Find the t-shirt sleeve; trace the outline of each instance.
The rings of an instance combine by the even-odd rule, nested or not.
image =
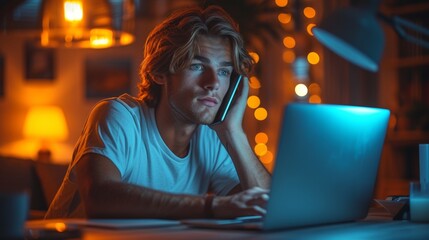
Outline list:
[[[128,163],[131,158],[132,146],[135,146],[138,136],[138,131],[135,123],[136,119],[125,105],[116,100],[106,100],[97,104],[92,111],[86,123],[76,148],[73,159],[78,160],[86,153],[97,153],[111,160],[116,166],[123,177]]]

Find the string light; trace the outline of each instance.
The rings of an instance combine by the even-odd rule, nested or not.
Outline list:
[[[301,83],[295,86],[295,94],[300,97],[303,97],[307,95],[308,91],[308,89],[306,85]]]
[[[283,24],[287,24],[291,22],[292,16],[291,14],[284,13],[280,13],[278,16],[278,21]]]
[[[274,156],[272,152],[268,150],[267,150],[265,154],[261,156],[259,156],[260,161],[264,164],[269,164],[273,162]]]
[[[266,154],[268,150],[268,149],[266,145],[267,144],[261,143],[257,143],[259,144],[256,144],[254,148],[254,152],[255,152],[257,156],[262,156]]]
[[[316,12],[314,8],[310,7],[305,7],[303,11],[304,16],[310,19],[315,17],[316,16]]]
[[[250,88],[254,89],[258,89],[262,87],[261,86],[260,82],[257,77],[254,76],[250,77],[249,82],[249,84]]]
[[[266,119],[268,115],[268,113],[266,109],[262,107],[257,108],[254,112],[254,116],[257,120],[262,121]]]
[[[291,49],[286,49],[283,53],[282,57],[284,62],[287,63],[292,63],[294,62],[296,57],[294,51],[290,50]]]
[[[268,135],[264,132],[260,132],[256,134],[255,138],[255,142],[258,143],[262,143],[266,144],[268,141]]]
[[[315,52],[310,52],[307,56],[307,61],[311,64],[315,65],[315,64],[319,63],[320,59],[319,55]]]
[[[260,58],[258,54],[255,52],[249,52],[249,54],[254,61],[256,65],[258,63]]]
[[[309,103],[318,104],[320,104],[322,101],[320,96],[318,95],[311,95],[309,98]]]
[[[296,44],[296,42],[294,38],[289,36],[288,36],[284,38],[283,41],[284,46],[288,48],[294,48]]]
[[[276,5],[279,7],[284,7],[288,4],[288,0],[275,0]]]
[[[316,25],[317,24],[311,23],[309,24],[308,24],[306,29],[308,34],[311,36],[314,36],[312,31],[313,29]]]

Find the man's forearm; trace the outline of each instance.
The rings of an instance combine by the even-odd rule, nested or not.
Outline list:
[[[198,218],[207,217],[204,208],[205,201],[203,196],[179,195],[162,192],[130,184],[119,182],[112,182],[108,181],[88,189],[84,202],[88,218],[157,218],[170,219],[193,218]]]
[[[236,131],[232,133],[230,132],[225,132],[219,136],[231,157],[232,158],[238,174],[239,176],[242,189],[248,189],[252,187],[259,187],[263,188],[268,189],[270,185],[270,181],[271,177],[269,173],[260,161],[257,159],[250,146],[247,138],[243,131]]]

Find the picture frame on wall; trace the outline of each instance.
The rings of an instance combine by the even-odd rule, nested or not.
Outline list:
[[[1,54],[0,56],[0,98],[4,97],[5,91],[5,85],[4,87],[5,81],[5,61],[3,56]]]
[[[85,90],[87,99],[98,99],[117,96],[126,93],[130,93],[131,89],[131,59],[126,58],[118,59],[87,59],[85,62],[85,82],[86,88]]]
[[[35,80],[41,80],[52,81],[55,77],[55,50],[52,48],[43,48],[35,45],[31,43],[25,43],[25,78],[30,81]]]

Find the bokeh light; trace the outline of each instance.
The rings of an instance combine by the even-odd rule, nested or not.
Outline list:
[[[267,151],[264,155],[260,156],[259,157],[260,161],[264,164],[269,164],[273,162],[274,156],[272,152],[271,151]]]
[[[255,52],[249,52],[250,57],[251,56],[255,63],[258,63],[260,59],[259,55]]]
[[[319,55],[315,52],[310,52],[307,56],[307,61],[311,64],[315,65],[315,64],[319,63],[320,59]]]
[[[289,36],[288,36],[284,38],[283,41],[284,46],[288,48],[294,48],[296,44],[296,42],[294,38]]]
[[[254,116],[257,120],[262,121],[266,119],[268,115],[268,113],[266,109],[262,107],[257,108],[254,112]]]
[[[309,35],[312,36],[314,35],[312,31],[313,29],[316,25],[317,24],[311,23],[307,25],[306,30]]]
[[[309,98],[309,103],[318,104],[322,103],[321,97],[318,95],[311,95]]]
[[[262,156],[266,154],[268,150],[266,144],[262,143],[259,143],[255,145],[254,150],[255,154],[258,156]]]
[[[260,98],[258,96],[252,95],[248,97],[247,103],[248,107],[254,109],[260,106]]]
[[[317,83],[311,83],[308,88],[309,89],[309,93],[311,94],[315,94],[320,95],[321,91],[321,88],[319,84]]]
[[[288,0],[275,0],[276,5],[279,7],[284,7],[288,4]]]
[[[294,52],[294,51],[288,49],[284,51],[282,57],[284,62],[287,63],[293,63],[295,60],[296,56]]]
[[[278,16],[278,21],[283,24],[287,24],[290,23],[290,22],[292,18],[291,14],[284,13],[280,13]]]
[[[312,17],[313,19],[316,15],[316,10],[312,7],[305,7],[303,11],[304,16],[311,19]]]
[[[258,143],[262,143],[266,144],[268,141],[268,135],[264,132],[260,132],[256,134],[255,138],[255,142]]]
[[[308,89],[306,85],[301,83],[295,86],[295,94],[298,96],[303,97],[307,95],[308,91]]]
[[[249,83],[250,88],[255,89],[259,89],[261,87],[261,83],[260,82],[256,76],[252,76],[251,78],[250,76]]]

